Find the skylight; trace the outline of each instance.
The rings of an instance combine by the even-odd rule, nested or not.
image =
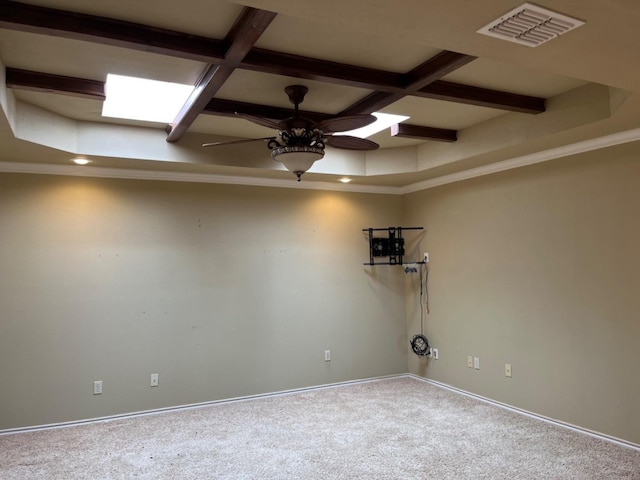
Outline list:
[[[367,138],[391,126],[403,122],[411,117],[399,115],[375,112],[372,114],[378,119],[370,125],[354,130],[345,132],[337,133],[334,135],[349,135],[361,138]]]
[[[175,118],[193,90],[194,86],[116,75],[108,74],[105,86],[106,92],[106,99],[103,104],[102,116],[109,117],[165,123],[171,123]]]

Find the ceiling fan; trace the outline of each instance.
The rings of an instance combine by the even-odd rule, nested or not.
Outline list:
[[[336,133],[354,130],[369,125],[375,121],[376,117],[372,115],[357,115],[333,117],[317,122],[304,117],[300,114],[299,107],[308,91],[307,86],[297,85],[285,87],[285,91],[294,107],[292,116],[282,120],[278,120],[236,112],[237,116],[262,126],[275,129],[278,135],[270,137],[222,142],[204,143],[204,147],[236,144],[257,141],[266,141],[271,153],[272,158],[283,163],[287,169],[294,173],[299,182],[303,173],[309,169],[315,161],[323,158],[325,146],[342,149],[355,150],[375,150],[380,146],[372,141],[348,135],[333,135]]]

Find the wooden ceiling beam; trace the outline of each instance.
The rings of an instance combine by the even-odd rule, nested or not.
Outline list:
[[[41,92],[56,93],[102,101],[106,98],[105,93],[104,82],[50,74],[23,70],[11,68],[6,68],[6,84],[9,88]]]
[[[292,116],[292,109],[254,104],[221,99],[212,99],[202,113],[215,115],[242,118],[243,114],[267,118],[275,120],[280,120]],[[391,127],[391,135],[406,138],[414,138],[446,142],[455,142],[457,139],[457,131],[448,129],[421,126],[409,124],[398,124]],[[322,120],[335,117],[333,115],[317,112],[305,111],[300,111],[301,115],[314,121],[318,122]]]
[[[406,86],[424,64],[406,74],[402,74],[316,59],[254,48],[247,55],[239,68],[260,72],[306,79],[373,90],[379,92],[401,93],[406,91]],[[441,80],[436,80],[426,86],[412,92],[410,96],[416,96],[523,113],[535,114],[545,112],[545,98],[517,94],[454,83]],[[375,97],[380,101],[382,95]]]
[[[167,142],[174,142],[180,139],[235,70],[243,59],[276,16],[277,13],[246,7],[241,14],[223,42],[228,47],[221,63],[208,65],[197,83],[193,92],[172,123],[167,128]]]
[[[91,42],[200,61],[215,63],[223,58],[224,46],[222,41],[134,23],[102,17],[25,4],[7,0],[2,0],[0,4],[0,28],[22,31]]]
[[[6,72],[6,83],[9,88],[47,92],[68,95],[97,100],[105,100],[104,82],[23,70],[7,67]],[[214,98],[209,101],[202,113],[221,116],[238,117],[243,114],[263,117],[278,120],[291,116],[293,110],[285,108],[268,106]],[[458,133],[454,130],[443,129],[407,124],[399,124],[391,127],[391,135],[393,136],[451,142],[456,140]],[[300,111],[301,115],[317,122],[334,117],[330,114],[307,111]]]
[[[274,120],[280,120],[291,117],[294,109],[269,106],[214,98],[207,105],[202,113],[213,115],[235,117],[241,118],[242,114],[262,117]],[[304,117],[317,122],[335,117],[334,115],[323,113],[300,110],[300,114]]]
[[[476,59],[477,57],[450,51],[442,51],[413,69],[402,77],[404,77],[403,87],[405,92],[414,92],[440,79],[446,75],[466,65]]]
[[[406,94],[376,91],[359,100],[338,114],[338,116],[344,116],[364,114],[370,114],[380,110],[400,99],[406,96]]]
[[[531,114],[535,114],[545,111],[545,99],[459,84],[440,80],[445,75],[473,60],[472,56],[444,51],[404,74],[344,64],[255,48],[255,43],[277,14],[246,7],[224,40],[218,40],[119,20],[26,4],[10,0],[2,0],[0,4],[0,28],[10,29],[85,41],[206,62],[207,66],[197,84],[194,93],[168,130],[168,141],[177,141],[202,111],[213,114],[225,114],[211,100],[236,68],[338,84],[373,90],[370,94],[338,114],[345,115],[368,113],[379,110],[408,95]],[[104,100],[104,84],[100,82],[8,68],[7,75],[10,87],[59,93]],[[248,107],[246,103],[244,113],[280,119],[291,113],[285,108],[278,112],[266,110],[261,106]],[[330,116],[307,111],[309,115]]]
[[[374,92],[360,100],[338,114],[340,115],[370,114],[383,108],[401,99],[438,80],[449,73],[476,59],[476,57],[455,52],[443,51],[413,69],[403,76],[402,90],[394,93],[379,91]]]
[[[413,94],[421,97],[499,109],[523,113],[534,114],[545,112],[545,99],[537,97],[511,93],[442,81],[436,81]],[[104,100],[104,82],[16,69],[7,67],[6,72],[8,86],[15,89],[41,91]]]
[[[415,95],[422,97],[498,109],[531,114],[537,114],[545,111],[545,99],[537,97],[511,93],[483,88],[465,85],[439,80],[428,85],[418,90]]]
[[[403,74],[334,62],[256,48],[250,51],[242,62],[240,68],[259,72],[325,82],[361,88],[394,92],[402,90]]]
[[[457,130],[428,127],[403,123],[394,125],[390,128],[391,132],[391,136],[406,138],[414,138],[426,140],[432,140],[446,142],[455,142],[457,139]]]

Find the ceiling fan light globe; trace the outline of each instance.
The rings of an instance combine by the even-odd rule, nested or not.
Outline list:
[[[302,174],[308,170],[313,165],[315,161],[322,159],[324,155],[324,149],[319,147],[307,146],[284,146],[272,149],[272,158],[282,163],[287,169],[295,174],[299,181]]]

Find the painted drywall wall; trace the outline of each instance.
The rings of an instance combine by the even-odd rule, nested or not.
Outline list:
[[[640,213],[640,147],[639,143],[619,146],[420,192],[405,196],[405,222],[427,227],[419,248],[430,253],[429,291],[430,313],[425,319],[425,330],[432,345],[439,348],[440,360],[428,360],[409,354],[410,371],[450,385],[556,419],[640,444],[640,376],[637,371],[640,360]],[[416,277],[407,280],[408,335],[420,332]],[[467,368],[467,355],[480,358],[480,370]],[[512,378],[504,377],[506,363],[512,364]]]
[[[48,424],[406,372],[406,328],[404,280],[399,269],[367,269],[368,245],[361,228],[398,224],[403,200],[396,196],[164,182],[114,180],[10,174],[0,177],[0,429]],[[93,381],[103,380],[103,395],[93,395]],[[151,373],[159,373],[159,387],[149,387]],[[331,362],[324,362],[324,349],[331,349]]]

